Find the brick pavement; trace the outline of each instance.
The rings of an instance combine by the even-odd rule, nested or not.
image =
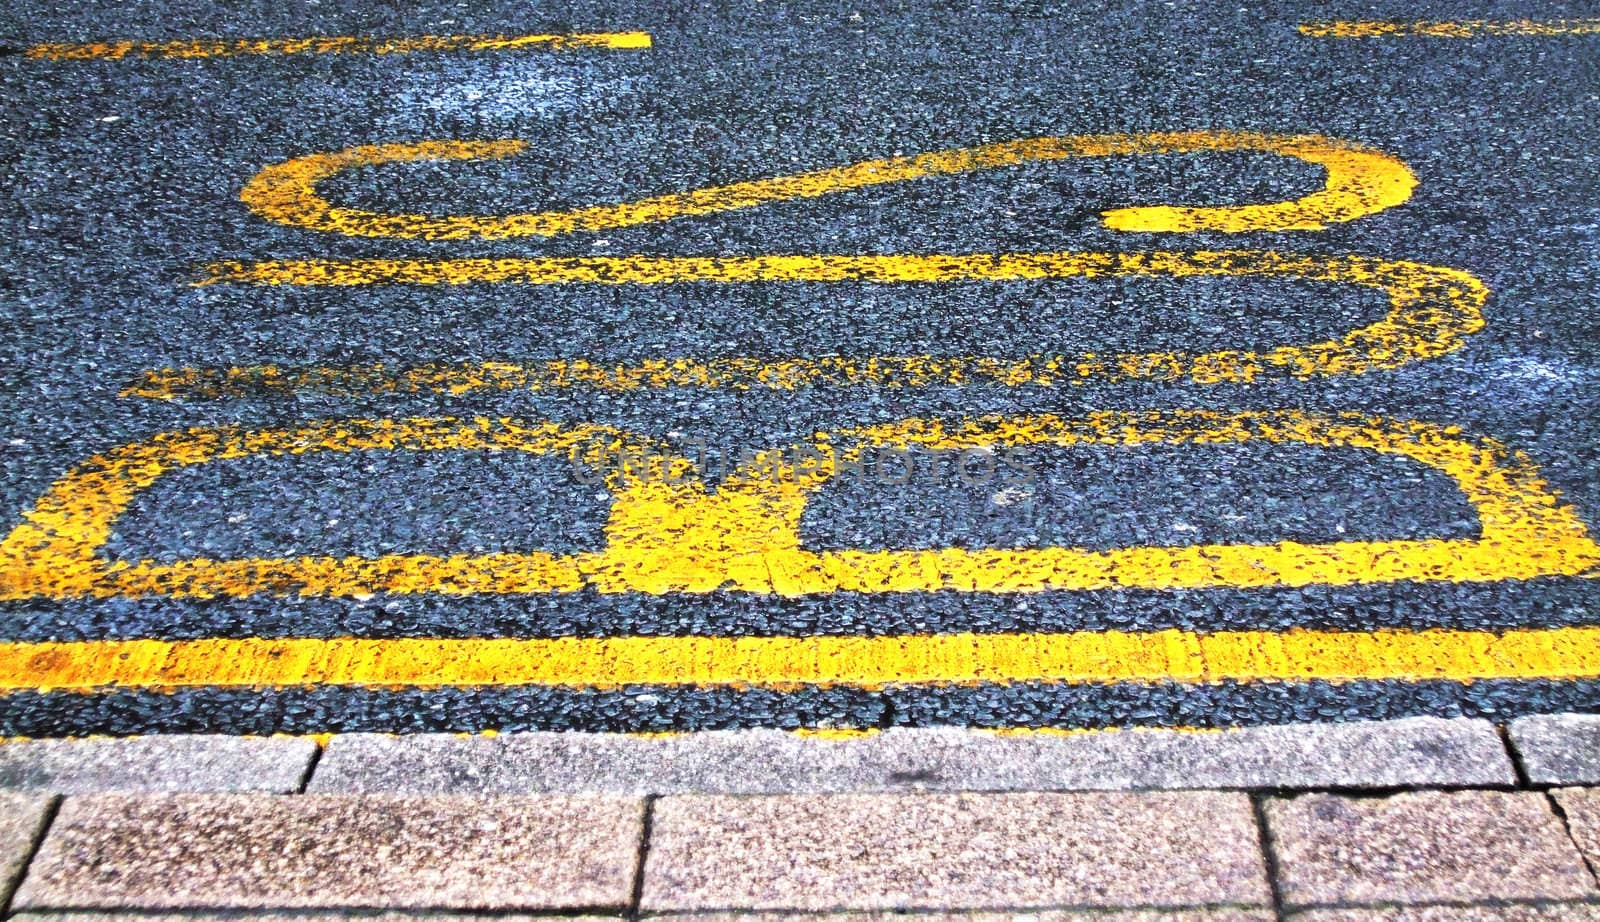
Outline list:
[[[656,737],[336,737],[328,741],[189,738],[0,743],[0,868],[12,917],[27,922],[88,922],[121,917],[194,920],[244,912],[257,919],[381,918],[572,915],[758,920],[795,916],[869,922],[901,917],[1169,922],[1476,922],[1480,920],[1600,920],[1600,789],[1591,788],[1596,736],[1590,719],[1530,718],[1502,729],[1483,721],[1418,720],[1212,732],[1152,731],[1076,734],[927,731],[841,736],[757,732]]]

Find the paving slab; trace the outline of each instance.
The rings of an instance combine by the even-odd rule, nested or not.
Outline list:
[[[1568,832],[1583,853],[1592,870],[1600,867],[1600,788],[1567,788],[1555,790],[1551,792],[1565,817]]]
[[[1544,795],[1534,792],[1466,791],[1458,792],[1411,792],[1384,798],[1357,798],[1320,794],[1269,800],[1266,806],[1270,844],[1277,857],[1281,890],[1288,904],[1472,902],[1502,899],[1577,899],[1596,896],[1595,883]]]
[[[0,793],[0,908],[6,904],[33,851],[35,843],[46,821],[51,801],[49,797],[29,796],[12,793]]]
[[[1253,817],[1246,795],[1222,792],[1139,793],[881,794],[667,797],[657,802],[641,906],[647,910],[744,909],[827,910],[866,909],[961,909],[1051,907],[1197,907],[1209,904],[1264,905],[1270,898]]]
[[[172,735],[142,737],[75,740],[20,740],[0,744],[0,789],[56,792],[69,794],[103,792],[240,792],[288,793],[298,790],[315,756],[317,744],[312,738],[256,738],[215,735]]]
[[[9,917],[8,922],[138,922],[240,922],[239,914],[226,912],[140,913],[136,914],[112,911],[92,912],[21,912]],[[489,922],[535,922],[541,920],[561,919],[565,922],[621,922],[623,916],[589,916],[522,914],[481,914],[450,912],[414,912],[391,911],[360,914],[361,922]],[[351,922],[351,915],[340,912],[309,912],[279,913],[250,913],[249,922]]]
[[[416,909],[621,909],[629,902],[642,826],[642,803],[633,799],[592,797],[437,797],[170,794],[164,795],[91,795],[67,798],[16,899],[23,909],[411,908]]]
[[[1372,787],[1513,784],[1515,772],[1493,725],[1481,720],[1418,718],[1392,721],[1255,727],[1224,731],[1139,730],[1072,733],[1025,732],[1006,734],[948,728],[900,729],[840,738],[758,730],[651,736],[619,734],[525,733],[465,737],[454,735],[347,735],[332,739],[310,782],[311,791],[354,792],[368,791],[506,793],[564,792],[657,793],[810,793],[923,790],[1092,790],[1186,788]]]
[[[1558,903],[1531,905],[1425,906],[1373,908],[1356,908],[1346,907],[1308,910],[1289,914],[1285,922],[1593,922],[1600,919],[1600,904],[1563,902]]]
[[[1273,913],[1267,909],[1241,909],[1222,908],[1205,910],[1089,910],[1083,911],[1061,910],[1030,911],[1025,913],[1007,912],[954,912],[924,913],[912,912],[793,913],[775,912],[753,913],[680,913],[653,917],[674,922],[945,922],[1098,922],[1273,922]]]
[[[1556,714],[1525,717],[1510,723],[1508,735],[1531,781],[1544,784],[1600,784],[1600,715],[1586,714]]]

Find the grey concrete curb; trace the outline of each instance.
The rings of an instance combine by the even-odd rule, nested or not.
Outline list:
[[[69,794],[112,792],[135,793],[187,792],[235,793],[240,792],[291,793],[299,790],[318,750],[315,740],[307,738],[257,738],[214,735],[171,735],[113,739],[8,741],[0,745],[0,790],[50,792]]]
[[[1378,788],[1514,785],[1515,771],[1495,726],[1485,720],[1413,718],[1397,721],[1256,727],[1222,731],[1154,730],[998,733],[960,729],[897,729],[846,737],[802,735],[772,730],[724,731],[662,736],[564,733],[518,733],[491,737],[347,735],[333,738],[308,785],[315,792],[488,793],[750,794],[939,791]]]
[[[1519,757],[1531,782],[1537,784],[1600,784],[1600,715],[1580,714],[1533,715],[1515,720],[1508,726],[1508,738]]]

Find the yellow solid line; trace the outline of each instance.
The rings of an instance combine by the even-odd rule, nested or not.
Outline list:
[[[1600,19],[1492,21],[1488,20],[1429,21],[1367,20],[1310,22],[1299,25],[1298,30],[1306,36],[1330,38],[1354,38],[1395,36],[1463,38],[1487,36],[1540,36],[1600,34]]]
[[[156,42],[128,41],[76,43],[43,43],[28,48],[25,53],[28,58],[51,60],[119,60],[128,57],[182,59],[261,55],[337,54],[389,54],[461,51],[477,52],[538,49],[555,50],[578,48],[646,49],[652,46],[650,34],[642,32],[506,35],[429,35],[388,39],[354,36],[322,36],[276,39],[205,39]]]
[[[965,634],[865,637],[658,637],[519,639],[211,639],[180,641],[134,640],[0,645],[0,689],[83,692],[116,688],[356,686],[561,686],[614,688],[631,684],[789,687],[813,685],[874,688],[897,684],[1158,682],[1293,681],[1568,679],[1600,677],[1600,629],[1594,626],[1496,633],[1452,630],[1351,632],[1304,631],[1197,634],[1173,630],[1147,633]]]

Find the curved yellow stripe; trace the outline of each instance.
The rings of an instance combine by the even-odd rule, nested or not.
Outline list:
[[[475,52],[536,49],[557,50],[576,48],[640,49],[651,48],[651,36],[642,32],[503,35],[430,35],[385,39],[356,36],[320,36],[276,39],[198,39],[155,42],[131,41],[37,44],[25,50],[26,57],[47,60],[120,60],[128,57],[178,59],[271,55],[338,54],[393,54],[464,51]]]
[[[1288,681],[1567,679],[1600,677],[1600,627],[1505,632],[1435,631],[1153,633],[963,634],[868,637],[661,637],[522,639],[210,639],[172,642],[151,640],[0,644],[0,692],[35,691],[93,692],[116,688],[271,687],[347,685],[404,687],[530,685],[614,688],[630,685],[855,686],[869,688],[906,684]]]
[[[547,237],[581,231],[597,231],[729,211],[939,175],[952,175],[1034,162],[1086,157],[1259,150],[1323,166],[1327,174],[1324,188],[1295,200],[1266,204],[1194,207],[1159,205],[1116,209],[1102,213],[1105,225],[1115,230],[1148,232],[1317,230],[1395,206],[1409,199],[1417,180],[1403,162],[1379,150],[1317,135],[1268,135],[1240,132],[1177,132],[1133,135],[1095,135],[1033,138],[915,155],[877,159],[801,173],[570,210],[502,215],[459,215],[391,214],[334,205],[319,193],[317,184],[343,171],[397,162],[504,159],[528,149],[522,140],[436,141],[366,145],[294,158],[262,168],[243,188],[240,199],[260,216],[277,223],[352,236],[413,238],[435,240]]]
[[[1600,565],[1600,550],[1573,509],[1546,488],[1531,460],[1490,440],[1465,438],[1457,428],[1346,415],[1323,417],[1297,412],[1102,412],[1079,418],[1042,415],[956,420],[918,419],[817,435],[811,445],[823,452],[823,464],[804,476],[771,451],[712,491],[692,477],[689,463],[645,439],[604,427],[485,419],[346,420],[280,430],[192,429],[125,446],[86,461],[56,482],[0,544],[0,599],[152,596],[203,598],[257,595],[358,596],[380,593],[496,594],[598,591],[603,593],[752,592],[786,595],[941,591],[1004,593],[1139,587],[1157,589],[1361,584],[1400,581],[1481,581],[1581,574]],[[1342,447],[1404,456],[1450,476],[1474,508],[1481,524],[1478,538],[1127,547],[1105,550],[1064,547],[813,552],[801,546],[800,523],[808,495],[866,445],[960,449],[988,446],[1237,445],[1248,442]],[[651,478],[603,465],[613,500],[601,552],[569,555],[535,552],[484,555],[193,559],[171,563],[107,561],[100,553],[117,519],[136,493],[173,469],[227,458],[371,450],[517,450],[546,455],[574,454],[593,468],[603,452],[650,456]]]
[[[1386,370],[1453,352],[1482,327],[1487,288],[1469,272],[1426,264],[1351,255],[1300,255],[1267,251],[1133,252],[1125,253],[1074,252],[943,255],[805,255],[745,257],[627,257],[308,261],[213,264],[209,280],[302,285],[359,285],[377,283],[450,284],[513,282],[532,284],[645,284],[779,282],[916,283],[1114,277],[1284,277],[1378,289],[1389,295],[1390,309],[1382,319],[1336,339],[1255,350],[1219,350],[1202,353],[1164,351],[1046,356],[1041,367],[1000,357],[909,357],[661,360],[609,367],[580,359],[531,365],[496,364],[484,374],[443,372],[431,383],[425,374],[405,382],[409,388],[460,391],[508,385],[538,390],[575,386],[614,390],[678,386],[791,389],[822,384],[964,383],[969,369],[976,379],[1049,386],[1097,381],[1189,379],[1204,384],[1248,382],[1266,374],[1306,378]],[[356,368],[346,379],[372,386],[393,385]],[[331,369],[318,375],[324,380],[346,377]],[[158,390],[142,396],[169,396]]]

